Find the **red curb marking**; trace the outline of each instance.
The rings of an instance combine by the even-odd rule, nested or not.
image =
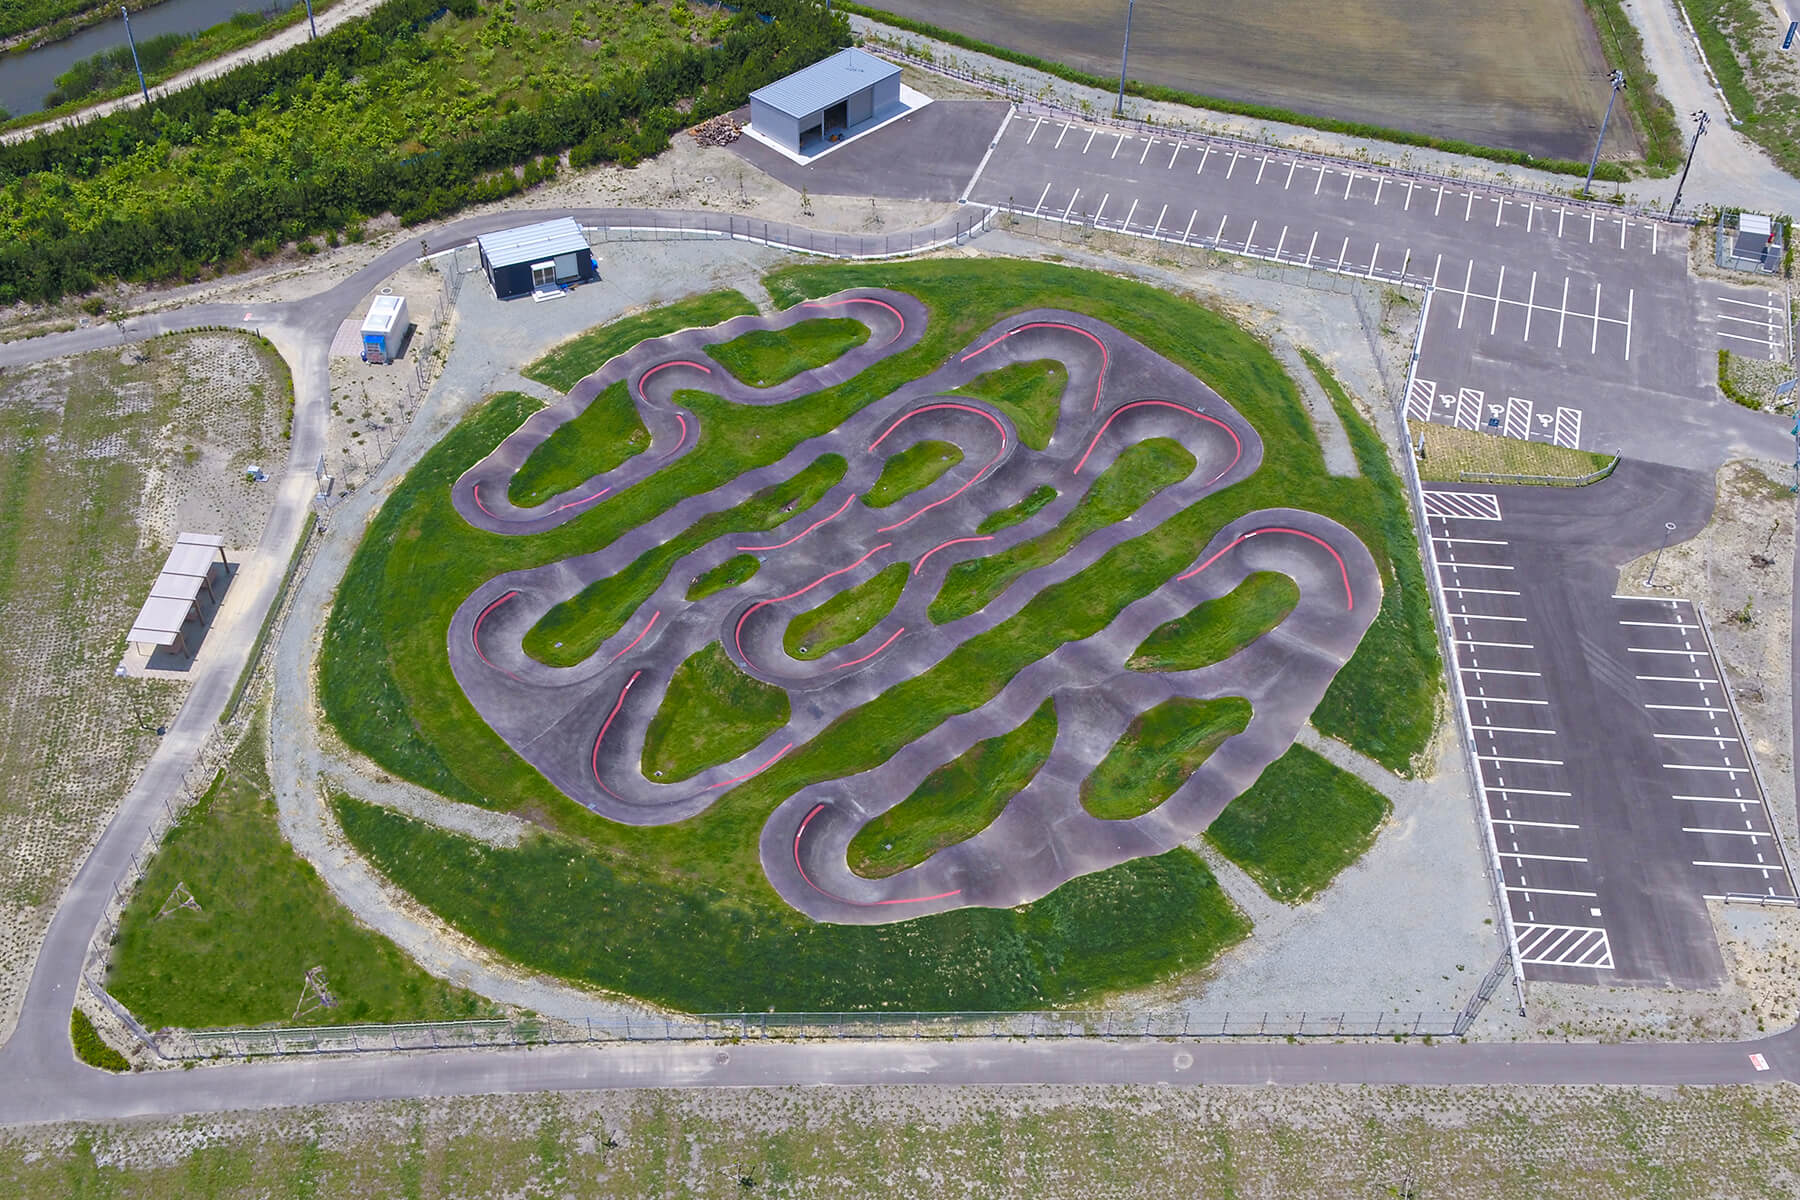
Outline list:
[[[649,633],[660,617],[661,613],[658,609],[645,627],[633,641],[613,656],[609,661],[609,665],[636,647]]]
[[[590,503],[599,499],[609,493],[613,489],[609,486],[589,496],[563,504],[552,512],[558,512]]]
[[[486,606],[477,617],[472,628],[471,639],[472,645],[480,660],[490,668],[498,671],[517,681],[523,682],[513,673],[492,663],[485,655],[479,644],[479,636],[482,623],[491,612],[501,604],[519,595],[519,591],[515,589],[506,593]]]
[[[926,560],[940,550],[955,544],[994,540],[993,534],[983,536],[969,536],[950,539],[934,547],[921,556],[912,573],[916,577],[924,567]]]
[[[685,418],[680,412],[674,413],[680,425],[680,434],[677,445],[667,454],[662,457],[658,462],[665,462],[677,455],[685,444],[688,430]]]
[[[1353,611],[1353,596],[1346,565],[1340,554],[1328,543],[1313,534],[1300,530],[1282,527],[1267,527],[1242,534],[1191,570],[1177,577],[1177,581],[1184,581],[1204,570],[1220,557],[1251,537],[1266,533],[1290,534],[1307,539],[1325,548],[1333,557],[1339,566],[1346,593],[1347,611]]]
[[[799,845],[801,837],[812,820],[827,805],[820,803],[815,806],[800,823],[794,837],[793,852],[797,870],[803,880],[818,893],[838,902],[860,907],[922,903],[948,898],[961,894],[961,888],[931,896],[880,900],[872,902],[865,902],[846,899],[825,890],[812,881],[806,872],[800,858]]]
[[[474,502],[481,511],[492,519],[499,520],[499,518],[489,510],[481,500],[479,492],[479,484],[474,484],[472,490]]]
[[[859,297],[836,301],[808,301],[800,307],[835,307],[856,304],[868,304],[880,306],[893,313],[900,322],[900,330],[884,345],[892,345],[905,331],[905,320],[903,314],[892,305],[878,299]]]
[[[708,791],[731,786],[749,779],[770,767],[793,748],[794,743],[790,742],[759,767],[741,776],[711,785],[703,790]]]
[[[897,419],[870,444],[868,451],[874,451],[886,437],[907,420],[922,413],[943,409],[947,409],[971,413],[983,417],[996,427],[1000,434],[1000,444],[994,456],[968,481],[949,495],[924,506],[898,523],[878,528],[877,532],[889,532],[900,528],[935,508],[954,499],[984,478],[1004,456],[1007,446],[1005,429],[997,417],[982,409],[973,406],[949,402],[941,402],[915,408]]]
[[[1020,326],[1001,335],[979,348],[963,356],[959,361],[965,362],[979,355],[1000,342],[1022,331],[1035,328],[1055,328],[1079,333],[1093,341],[1100,349],[1102,361],[1091,411],[1097,411],[1109,359],[1105,345],[1096,335],[1075,325],[1055,322],[1032,322]]]
[[[892,546],[891,542],[882,544],[870,550],[853,563],[823,575],[796,591],[783,596],[760,601],[750,607],[740,617],[734,630],[734,642],[740,655],[746,663],[750,662],[741,645],[741,630],[744,623],[756,612],[762,608],[799,597],[829,579],[855,569],[877,553]]]
[[[682,366],[693,367],[707,374],[713,373],[710,368],[701,363],[688,360],[671,360],[659,364],[645,371],[638,380],[638,391],[642,400],[649,400],[644,391],[644,385],[649,378],[658,372],[669,367]]]
[[[1112,412],[1096,434],[1072,472],[1077,475],[1095,448],[1100,438],[1119,415],[1133,408],[1144,406],[1162,406],[1172,408],[1223,428],[1232,438],[1236,451],[1233,460],[1212,478],[1206,481],[1207,485],[1216,482],[1232,469],[1241,460],[1243,449],[1240,437],[1230,425],[1204,413],[1170,401],[1155,399],[1142,399],[1122,405]]]
[[[761,552],[779,550],[793,544],[818,528],[842,514],[856,497],[853,492],[836,511],[815,523],[786,541],[779,544],[760,546],[737,546],[733,548],[739,551],[756,551]]]
[[[623,798],[609,788],[601,779],[598,769],[598,754],[602,740],[623,704],[626,695],[642,673],[641,669],[633,673],[622,688],[617,701],[601,727],[594,742],[591,765],[593,776],[597,785],[615,799],[623,802]]]
[[[833,671],[846,669],[868,661],[881,653],[904,633],[906,629],[902,627],[894,632],[891,636],[872,652],[858,659],[835,666]]]

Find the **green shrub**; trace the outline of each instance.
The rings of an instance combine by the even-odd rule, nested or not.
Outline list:
[[[71,1040],[78,1059],[89,1066],[113,1072],[128,1072],[131,1068],[125,1056],[104,1041],[100,1036],[86,1013],[78,1007],[71,1014]]]

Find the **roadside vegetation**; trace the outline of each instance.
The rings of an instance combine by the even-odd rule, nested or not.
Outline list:
[[[1080,997],[1198,966],[1245,931],[1195,856],[1183,850],[1073,881],[1025,911],[948,913],[870,930],[814,925],[791,911],[765,883],[757,840],[770,810],[802,785],[866,772],[952,715],[985,705],[1022,669],[1064,642],[1086,638],[1193,560],[1195,549],[1243,511],[1275,504],[1309,508],[1341,520],[1371,548],[1387,586],[1381,615],[1332,689],[1315,722],[1359,749],[1405,766],[1429,739],[1437,715],[1438,651],[1404,497],[1378,438],[1342,400],[1366,473],[1353,479],[1329,476],[1298,392],[1265,347],[1219,314],[1132,281],[1028,261],[935,261],[785,268],[767,279],[770,294],[787,303],[855,286],[894,286],[919,297],[932,314],[921,343],[798,405],[763,407],[694,402],[702,425],[696,449],[554,530],[519,538],[488,534],[464,523],[448,502],[450,483],[520,424],[527,403],[500,399],[477,411],[428,452],[377,513],[340,586],[321,652],[320,692],[328,717],[349,745],[393,773],[468,803],[532,812],[552,832],[516,851],[496,852],[354,801],[340,801],[347,836],[402,888],[493,949],[536,968],[690,1008],[1012,1006]],[[1250,479],[1208,495],[1029,599],[1017,613],[923,672],[853,710],[694,818],[666,827],[626,827],[602,820],[559,794],[481,720],[448,671],[445,648],[449,616],[476,585],[498,573],[598,551],[682,501],[778,459],[909,380],[921,377],[1005,314],[1036,306],[1078,308],[1148,344],[1228,395],[1264,439],[1265,463]],[[639,580],[605,603],[621,622],[656,585]],[[608,935],[590,937],[600,913]]]
[[[600,393],[581,413],[558,427],[527,457],[509,482],[508,498],[519,507],[531,507],[572,488],[597,475],[611,471],[649,447],[652,440],[630,396],[626,380],[618,380]]]
[[[646,776],[661,783],[681,782],[704,770],[744,754],[788,722],[791,714],[786,691],[749,677],[734,664],[717,641],[696,652],[675,669],[661,705],[650,722],[643,743],[642,764]]]
[[[862,497],[862,502],[870,508],[887,507],[928,486],[963,460],[962,448],[954,443],[926,439],[888,457],[878,478]]]
[[[1646,57],[1642,39],[1622,0],[1584,0],[1608,65],[1625,73],[1627,89],[1619,95],[1619,104],[1628,112],[1642,144],[1646,170],[1651,175],[1668,176],[1680,167],[1684,152],[1683,130],[1675,110],[1658,89]],[[1611,178],[1598,172],[1596,178]]]
[[[71,1012],[71,1041],[78,1060],[98,1069],[114,1072],[126,1072],[130,1070],[130,1064],[126,1057],[103,1039],[86,1013],[78,1007]]]
[[[581,8],[572,0],[520,6],[511,0],[391,0],[315,39],[161,98],[152,110],[132,107],[0,148],[0,303],[52,300],[111,278],[164,279],[224,271],[273,254],[287,242],[317,249],[313,235],[359,237],[363,221],[390,212],[407,224],[433,220],[475,201],[498,199],[542,178],[565,150],[573,168],[608,162],[629,166],[664,149],[672,132],[741,105],[749,92],[848,43],[845,19],[805,0],[761,0],[738,10],[691,8],[684,0]]]
[[[521,374],[565,393],[613,358],[643,342],[687,329],[712,327],[736,316],[755,314],[756,306],[735,289],[725,289],[692,297],[604,324],[566,341],[535,362],[522,369]]]
[[[1269,766],[1251,788],[1230,802],[1204,835],[1208,842],[1249,874],[1273,899],[1297,905],[1319,892],[1372,845],[1378,830],[1391,810],[1391,803],[1380,792],[1306,747],[1295,745]]]
[[[1406,423],[1414,446],[1422,433],[1425,440],[1425,456],[1415,460],[1422,481],[1462,482],[1465,473],[1478,475],[1495,474],[1531,476],[1556,481],[1585,479],[1613,463],[1614,455],[1512,438],[1490,433],[1410,420]]]
[[[1013,730],[976,743],[957,758],[931,772],[904,800],[864,825],[848,843],[848,861],[853,872],[869,878],[883,878],[919,864],[946,847],[968,840],[992,824],[1016,793],[1028,786],[1052,751],[1058,726],[1054,700],[1047,700],[1025,722]]]
[[[862,322],[846,318],[821,318],[800,322],[784,330],[755,330],[725,343],[707,347],[706,353],[744,384],[755,387],[773,387],[804,372],[829,363],[867,342],[870,330]]]
[[[696,601],[721,591],[741,585],[754,577],[760,568],[760,559],[751,554],[739,554],[697,576],[686,593],[686,600]]]
[[[1012,364],[979,376],[951,394],[983,400],[1001,411],[1012,421],[1022,444],[1039,451],[1047,449],[1058,422],[1062,398],[1068,383],[1067,369],[1056,360],[1037,360]]]
[[[1127,662],[1128,668],[1145,671],[1187,671],[1224,661],[1283,622],[1299,602],[1299,589],[1291,578],[1276,571],[1250,573],[1231,593],[1199,604],[1184,616],[1152,630]]]
[[[861,637],[874,627],[897,603],[908,579],[911,563],[899,562],[889,565],[868,580],[839,592],[815,607],[796,616],[789,622],[784,634],[784,648],[791,656],[803,660],[814,660]]]
[[[1247,728],[1252,708],[1246,700],[1236,697],[1205,700],[1180,697],[1163,702],[1138,716],[1081,785],[1081,804],[1095,817],[1110,820],[1130,819],[1151,811],[1173,794],[1225,740]]]

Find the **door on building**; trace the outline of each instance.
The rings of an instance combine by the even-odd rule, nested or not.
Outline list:
[[[531,264],[532,286],[534,291],[539,290],[552,289],[556,287],[556,263],[552,260]]]
[[[825,110],[823,118],[824,129],[828,137],[831,132],[842,131],[848,124],[847,101],[841,101],[830,106]]]

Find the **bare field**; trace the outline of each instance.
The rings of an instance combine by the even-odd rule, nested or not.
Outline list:
[[[0,530],[0,755],[0,1036],[11,1029],[44,930],[63,888],[156,743],[153,729],[178,711],[188,687],[180,681],[113,678],[126,632],[176,532],[184,528],[220,532],[233,547],[253,544],[267,511],[267,497],[243,481],[241,467],[256,456],[286,456],[281,434],[289,391],[285,369],[273,353],[240,335],[201,332],[10,371],[0,380],[0,501],[9,517]]]
[[[65,1125],[0,1131],[0,1191],[33,1197],[588,1196],[946,1197],[1359,1196],[1574,1198],[1704,1197],[1713,1200],[1795,1194],[1800,1095],[1792,1087],[1707,1089],[1197,1088],[1104,1087],[759,1089],[611,1092],[378,1103],[102,1125]]]
[[[1607,70],[1595,32],[1581,0],[1503,0],[1478,6],[1437,0],[1356,0],[1321,6],[1306,0],[1269,0],[1254,5],[1223,0],[1148,0],[1133,18],[1130,77],[1199,94],[1528,152],[1541,157],[1587,159],[1605,107]],[[1124,5],[1098,7],[1075,0],[988,0],[976,6],[949,0],[874,0],[874,7],[1115,79],[1124,30]],[[1608,133],[1609,156],[1642,154],[1623,110],[1615,112]]]

